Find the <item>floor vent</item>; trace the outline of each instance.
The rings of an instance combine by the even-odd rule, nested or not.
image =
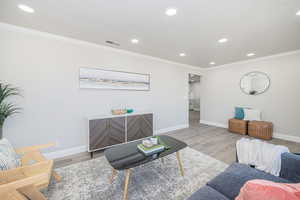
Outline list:
[[[106,43],[112,45],[116,46],[120,46],[120,44],[113,41],[107,40]]]

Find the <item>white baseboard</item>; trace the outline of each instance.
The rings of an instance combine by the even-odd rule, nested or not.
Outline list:
[[[67,149],[57,151],[46,153],[44,153],[44,156],[48,159],[55,159],[80,153],[87,152],[87,146],[77,146],[79,147],[75,147]],[[180,125],[166,128],[162,129],[161,129],[154,131],[154,135],[156,135],[166,133],[168,132],[177,130],[187,128],[190,126],[185,124],[184,125]]]
[[[289,141],[296,142],[300,143],[300,137],[290,135],[279,133],[274,132],[273,135],[274,138],[285,140]]]
[[[161,129],[154,131],[154,135],[157,135],[173,131],[187,128],[190,126],[187,124],[182,124],[184,125],[179,125],[175,126],[162,129]]]
[[[67,149],[57,151],[46,153],[44,153],[44,156],[48,159],[55,159],[63,157],[72,155],[84,152],[87,152],[87,146],[77,146],[79,147],[75,147]]]
[[[227,125],[220,123],[203,120],[200,120],[200,123],[203,124],[214,126],[224,128],[228,128],[228,125]]]
[[[273,138],[281,139],[284,140],[289,141],[296,142],[300,143],[300,137],[290,135],[286,134],[285,134],[274,132],[273,134]],[[223,128],[228,128],[228,125],[227,125],[220,123],[213,122],[204,120],[200,120],[200,123],[204,124],[218,127]]]

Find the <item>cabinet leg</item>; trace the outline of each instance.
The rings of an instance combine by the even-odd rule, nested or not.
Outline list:
[[[90,151],[90,155],[91,159],[93,159],[93,155],[94,156],[92,151],[91,153]]]

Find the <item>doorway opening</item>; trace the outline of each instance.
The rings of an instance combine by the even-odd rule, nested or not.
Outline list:
[[[200,88],[201,76],[196,74],[189,74],[189,115],[189,125],[191,126],[195,126],[199,125],[200,119]]]

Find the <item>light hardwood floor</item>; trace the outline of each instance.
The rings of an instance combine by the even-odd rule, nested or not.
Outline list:
[[[200,119],[200,113],[201,112],[197,111],[190,110],[189,113],[189,124],[196,125],[199,123]]]
[[[165,135],[169,135],[186,142],[190,147],[204,153],[209,155],[217,159],[229,164],[235,161],[235,145],[236,141],[243,137],[248,137],[240,135],[231,133],[226,130],[227,129],[217,127],[200,124],[195,120],[191,120],[189,128],[171,132],[170,132]],[[63,158],[55,161],[55,167],[60,167],[90,159],[88,152],[79,154]],[[278,139],[274,139],[268,142],[283,145],[288,146],[291,152],[300,152],[300,144],[298,143],[286,141]],[[103,156],[103,152],[98,152],[93,156],[96,157]]]

